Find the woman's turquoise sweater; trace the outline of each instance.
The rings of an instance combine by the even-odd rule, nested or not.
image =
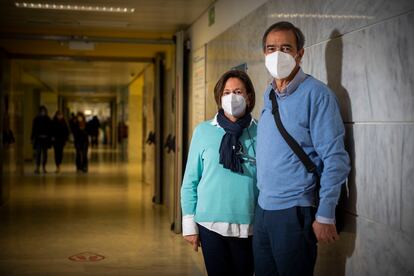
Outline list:
[[[181,191],[181,202],[183,215],[195,215],[195,222],[222,222],[242,224],[252,224],[254,214],[255,206],[257,202],[258,190],[256,184],[256,173],[255,156],[257,125],[255,121],[252,121],[251,125],[243,131],[242,135],[239,139],[243,146],[243,174],[233,172],[219,164],[219,150],[222,138],[225,133],[224,129],[215,124],[214,121],[206,121],[197,126],[193,134],[183,181]]]

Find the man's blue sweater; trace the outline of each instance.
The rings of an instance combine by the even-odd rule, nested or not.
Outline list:
[[[350,168],[348,155],[344,148],[344,128],[336,98],[330,89],[324,84],[311,76],[304,74],[301,69],[292,81],[293,89],[283,97],[277,96],[281,119],[287,131],[302,147],[318,168],[320,176],[320,200],[316,216],[334,221],[335,217],[335,210],[341,190],[341,185],[346,181]],[[297,206],[313,206],[315,202],[316,177],[311,173],[307,172],[304,166],[287,144],[277,129],[272,112],[272,105],[269,99],[269,93],[277,93],[270,84],[264,95],[264,105],[258,125],[257,160],[257,182],[259,190],[259,206],[265,210],[279,210]]]

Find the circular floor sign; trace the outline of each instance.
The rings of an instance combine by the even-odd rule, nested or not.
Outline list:
[[[105,256],[98,254],[90,252],[83,252],[69,257],[68,259],[72,261],[79,262],[93,262],[100,261],[106,258],[105,257]]]

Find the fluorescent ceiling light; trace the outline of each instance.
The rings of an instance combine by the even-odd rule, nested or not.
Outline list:
[[[331,14],[315,14],[295,13],[275,13],[268,16],[271,18],[301,18],[322,19],[351,19],[365,19],[370,20],[375,18],[373,16],[359,15],[351,15]]]
[[[85,20],[79,20],[78,22],[80,26],[84,26],[103,27],[117,27],[117,28],[121,27],[125,28],[129,26],[129,23],[125,21],[103,21]]]
[[[80,5],[71,4],[73,5],[64,4],[44,3],[19,2],[15,2],[15,6],[19,8],[45,9],[56,10],[80,11],[98,12],[121,13],[132,13],[136,10],[134,8],[120,7],[102,6]]]
[[[95,44],[90,42],[76,41],[70,41],[68,45],[70,50],[94,50],[95,48]]]

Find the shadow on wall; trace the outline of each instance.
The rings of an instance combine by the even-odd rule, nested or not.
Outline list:
[[[345,123],[346,131],[345,145],[350,157],[352,168],[348,180],[348,184],[349,194],[344,184],[336,215],[338,232],[340,232],[340,240],[331,245],[318,245],[318,262],[315,271],[315,275],[335,275],[340,276],[348,274],[346,270],[347,259],[352,256],[355,248],[356,236],[356,204],[357,194],[355,182],[355,166],[354,168],[355,154],[351,101],[347,90],[342,85],[342,72],[343,46],[342,37],[339,31],[335,29],[330,36],[330,40],[327,44],[325,53],[325,57],[328,85],[338,98],[342,116]]]

